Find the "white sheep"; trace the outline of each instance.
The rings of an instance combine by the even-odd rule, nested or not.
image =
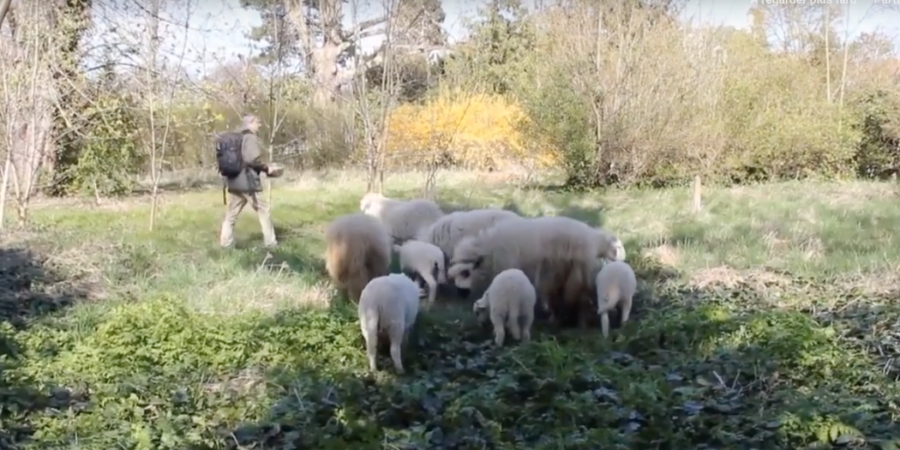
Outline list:
[[[621,304],[621,325],[625,324],[629,318],[633,300],[637,287],[637,281],[633,269],[626,263],[622,261],[613,261],[604,265],[596,277],[595,281],[598,307],[597,312],[601,319],[601,328],[604,337],[608,337],[610,328],[608,312]]]
[[[366,344],[366,351],[370,370],[374,372],[376,368],[377,345],[379,336],[386,336],[390,343],[390,354],[397,373],[403,374],[404,370],[401,358],[401,347],[408,339],[419,311],[419,287],[404,274],[391,274],[376,278],[369,282],[363,290],[358,307],[358,312],[361,330]]]
[[[393,246],[399,256],[401,270],[409,277],[413,279],[421,279],[425,284],[427,289],[428,307],[432,307],[436,299],[438,285],[446,282],[445,271],[445,257],[441,249],[431,243],[415,240],[409,240],[402,244]]]
[[[439,247],[448,258],[452,258],[453,251],[460,240],[468,236],[472,236],[504,220],[522,218],[517,214],[511,211],[499,209],[478,209],[469,211],[457,211],[442,217],[419,233],[417,240],[431,243]]]
[[[530,332],[534,317],[534,308],[536,301],[536,293],[533,285],[522,271],[517,269],[507,269],[498,274],[493,280],[484,295],[473,304],[473,311],[483,320],[486,311],[494,328],[495,343],[499,346],[503,345],[507,328],[514,339],[524,342],[528,342],[531,336]]]
[[[591,276],[597,265],[598,246],[595,231],[584,223],[565,217],[543,217],[528,219],[502,221],[475,236],[470,236],[461,240],[454,251],[447,277],[460,289],[480,290],[487,280],[506,269],[516,268],[524,272],[538,292],[538,299],[551,316],[562,307],[580,306],[593,295],[593,280]]]
[[[444,214],[440,207],[433,201],[424,199],[414,199],[406,201],[388,198],[378,193],[368,193],[360,200],[360,209],[364,214],[378,218],[386,227],[396,243],[401,243],[407,240],[414,239],[419,232],[441,218]]]
[[[595,229],[598,241],[598,257],[610,261],[623,261],[626,256],[624,245],[618,237],[602,229],[597,228]]]
[[[336,287],[345,292],[351,301],[357,302],[363,289],[371,279],[389,274],[391,259],[391,239],[385,227],[375,218],[359,213],[339,217],[329,224],[325,230],[326,252],[326,270]]]

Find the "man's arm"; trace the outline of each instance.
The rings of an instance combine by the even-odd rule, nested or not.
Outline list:
[[[257,136],[251,133],[248,133],[243,136],[242,147],[242,157],[246,166],[251,168],[258,173],[263,172],[268,172],[267,165],[259,161],[260,153],[258,140]]]

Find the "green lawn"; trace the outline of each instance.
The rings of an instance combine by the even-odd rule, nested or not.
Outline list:
[[[69,449],[558,449],[829,448],[833,445],[889,449],[891,439],[900,439],[896,356],[900,347],[900,244],[893,238],[900,225],[897,187],[878,183],[788,184],[706,190],[705,210],[696,216],[682,211],[688,203],[688,190],[599,192],[586,195],[517,186],[474,174],[444,174],[439,181],[438,200],[454,207],[506,207],[528,215],[565,214],[620,234],[642,283],[633,321],[606,340],[597,332],[552,332],[537,323],[531,344],[492,348],[490,329],[473,324],[468,303],[444,298],[444,306],[420,316],[418,339],[404,358],[409,375],[395,377],[385,353],[377,375],[368,374],[355,309],[337,298],[322,269],[323,229],[330,219],[355,211],[364,188],[361,174],[333,173],[278,185],[272,196],[281,247],[267,257],[254,213],[247,211],[238,224],[239,249],[224,252],[215,245],[223,209],[219,190],[165,195],[155,231],[147,232],[148,200],[139,198],[92,207],[50,200],[33,208],[33,231],[5,238],[0,265],[0,448]],[[416,196],[423,177],[406,174],[387,179],[387,196]]]

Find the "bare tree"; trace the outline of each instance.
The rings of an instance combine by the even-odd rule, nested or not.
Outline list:
[[[27,222],[29,203],[36,188],[42,163],[54,146],[52,133],[53,117],[53,107],[58,93],[52,76],[58,53],[53,51],[53,42],[56,37],[50,12],[52,5],[26,2],[17,7],[17,26],[12,27],[13,39],[0,42],[2,67],[4,133],[7,153],[2,190],[0,190],[0,210],[4,209],[10,183],[13,188],[18,224],[23,227]],[[0,214],[0,224],[4,220]]]
[[[362,125],[363,141],[366,149],[367,192],[383,192],[383,171],[385,154],[384,150],[388,137],[388,116],[396,96],[394,67],[391,41],[393,22],[391,18],[398,4],[398,0],[385,0],[383,4],[386,20],[385,40],[380,46],[380,51],[383,56],[382,62],[381,86],[376,90],[370,90],[364,70],[357,70],[354,82],[354,91],[356,99],[356,114]],[[358,4],[355,0],[351,4],[354,27],[357,33],[356,42],[360,38],[359,34],[363,28],[358,23]],[[357,54],[354,64],[364,65],[366,61]],[[377,102],[372,101],[377,97]]]
[[[270,38],[274,48],[273,70],[268,77],[268,83],[269,135],[268,145],[269,155],[269,163],[273,163],[276,147],[276,136],[280,131],[287,116],[284,111],[282,98],[284,93],[287,59],[287,54],[285,50],[285,38],[286,32],[283,21],[275,21]],[[266,177],[266,187],[269,207],[274,208],[272,193],[272,178]],[[284,14],[280,6],[274,8],[273,14]]]
[[[163,10],[163,0],[150,0],[146,13],[145,40],[143,46],[146,53],[144,59],[145,93],[144,97],[148,110],[149,129],[146,137],[151,167],[151,207],[148,225],[151,232],[154,228],[157,215],[160,182],[162,174],[162,165],[168,149],[172,121],[171,112],[173,100],[178,86],[187,46],[190,20],[190,4],[186,5],[183,23],[183,40],[172,67],[167,67],[164,61],[160,61],[160,15]],[[159,76],[160,71],[173,77],[160,84]]]
[[[384,15],[364,20],[357,20],[349,30],[342,26],[345,0],[322,0],[314,2],[299,0],[241,0],[242,5],[260,10],[264,23],[252,33],[257,38],[267,38],[271,33],[264,28],[288,26],[287,36],[293,54],[299,56],[307,69],[315,87],[314,103],[319,106],[329,104],[337,98],[342,88],[354,80],[359,73],[377,67],[385,57],[387,46],[383,45],[363,55],[359,46],[362,39],[390,34],[394,53],[398,51],[397,42],[404,42],[402,51],[411,53],[426,52],[434,48],[443,48],[444,36],[440,36],[440,22],[445,19],[439,0],[412,0],[398,3],[391,11],[391,16]],[[264,53],[264,57],[272,57],[276,50],[270,46]],[[350,1],[352,9],[358,10]],[[350,60],[355,64],[346,64]]]

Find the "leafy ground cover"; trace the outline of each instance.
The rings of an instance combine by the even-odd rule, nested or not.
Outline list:
[[[506,207],[527,214],[566,214],[620,233],[642,283],[634,320],[606,341],[597,332],[551,331],[538,324],[532,343],[493,348],[490,329],[473,322],[468,303],[444,299],[442,307],[420,317],[417,339],[404,357],[409,375],[396,377],[383,354],[380,373],[368,374],[354,309],[338,299],[325,279],[320,259],[323,227],[332,217],[355,210],[363,189],[356,174],[330,174],[279,187],[272,194],[282,247],[271,253],[257,247],[262,241],[252,212],[239,219],[240,248],[224,252],[215,246],[222,209],[219,191],[165,196],[157,231],[146,231],[147,201],[138,199],[91,207],[56,202],[34,210],[35,231],[8,239],[0,254],[0,448],[111,449],[357,449],[833,448],[893,448],[900,437],[896,356],[900,345],[898,291],[900,252],[892,235],[900,223],[894,187],[887,184],[788,184],[711,190],[699,216],[682,213],[687,191],[611,192],[579,195],[521,186],[470,174],[447,174],[440,181],[439,199],[449,205]],[[389,195],[413,196],[421,178],[405,174],[388,180]]]

